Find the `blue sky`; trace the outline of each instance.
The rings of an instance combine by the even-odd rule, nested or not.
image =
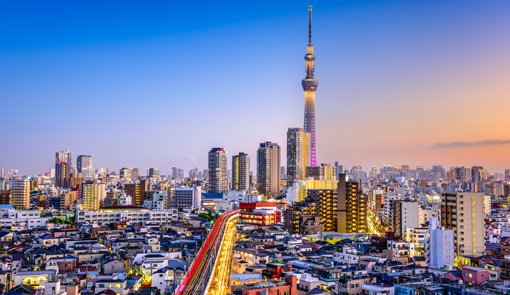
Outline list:
[[[207,152],[211,147],[222,146],[232,155],[244,151],[254,157],[259,141],[276,141],[285,149],[286,128],[302,126],[304,102],[300,81],[304,76],[304,57],[307,39],[307,1],[227,1],[223,2],[113,1],[17,1],[0,3],[0,99],[4,124],[0,149],[0,166],[19,170],[23,174],[41,173],[53,167],[55,151],[69,149],[75,154],[92,154],[96,167],[158,167],[167,174],[172,166],[184,168],[206,167]],[[314,1],[314,44],[317,57],[316,76],[319,80],[316,103],[318,162],[339,161],[345,165],[422,164],[469,165],[480,164],[494,170],[510,168],[510,156],[508,144],[466,146],[451,148],[421,148],[439,143],[508,140],[510,94],[510,2],[505,0],[485,1]]]

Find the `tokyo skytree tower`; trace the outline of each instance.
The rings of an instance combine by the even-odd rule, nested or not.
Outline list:
[[[316,155],[316,142],[315,109],[315,94],[318,84],[318,80],[314,78],[314,67],[315,55],[313,54],[312,35],[312,7],[310,4],[309,9],[309,42],[307,46],[307,52],[305,56],[306,64],[306,77],[302,81],[302,86],[305,93],[304,131],[311,133],[311,160],[310,162],[311,166],[317,166]]]

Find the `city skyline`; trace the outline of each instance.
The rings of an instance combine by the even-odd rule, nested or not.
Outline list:
[[[509,108],[510,40],[501,37],[509,23],[509,2],[495,1],[489,5],[476,1],[419,4],[396,1],[384,4],[377,1],[319,3],[295,2],[282,4],[254,3],[225,8],[204,5],[216,18],[201,10],[193,15],[186,3],[163,8],[147,5],[139,13],[135,4],[127,2],[114,18],[120,25],[114,25],[106,12],[120,8],[112,4],[88,27],[79,26],[87,20],[85,13],[77,15],[75,9],[94,10],[94,5],[79,7],[69,4],[46,16],[55,20],[32,27],[40,18],[37,5],[26,11],[15,4],[4,4],[4,11],[18,12],[3,18],[7,24],[15,24],[13,32],[1,32],[0,61],[4,66],[0,71],[1,103],[9,110],[3,119],[13,124],[3,134],[8,143],[0,146],[0,166],[29,175],[42,173],[54,167],[53,156],[59,150],[69,150],[75,155],[92,155],[95,167],[106,167],[117,171],[122,167],[159,167],[164,175],[170,174],[171,167],[189,168],[207,168],[207,151],[216,146],[224,147],[229,157],[243,151],[251,157],[253,168],[257,146],[264,141],[279,143],[285,160],[286,129],[302,126],[302,90],[298,82],[303,76],[302,60],[307,28],[307,4],[314,4],[314,34],[321,84],[316,105],[318,137],[317,164],[338,161],[346,167],[360,164],[364,167],[408,164],[412,166],[442,164],[446,168],[456,165],[472,166],[480,165],[492,172],[502,172],[510,167],[510,134],[504,129],[510,122],[504,111]],[[220,67],[220,79],[230,79],[227,89],[209,78]],[[16,15],[25,12],[26,24],[17,24]],[[140,138],[142,133],[147,140],[128,141],[129,136]],[[184,13],[174,19],[167,17],[176,11]],[[140,16],[143,21],[133,21],[132,16]],[[62,15],[78,16],[76,21]],[[59,28],[68,21],[70,28]],[[87,112],[89,117],[76,116]]]

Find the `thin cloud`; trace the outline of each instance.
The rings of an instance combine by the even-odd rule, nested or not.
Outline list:
[[[490,146],[510,144],[510,140],[483,140],[479,141],[466,141],[446,142],[442,142],[431,144],[423,144],[419,145],[419,148],[426,149],[432,149],[455,148],[473,147],[486,146]]]

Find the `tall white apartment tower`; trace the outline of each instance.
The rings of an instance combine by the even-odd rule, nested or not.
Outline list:
[[[427,266],[434,268],[442,268],[446,265],[453,266],[455,261],[454,238],[454,232],[453,230],[440,227],[439,217],[430,217],[429,227],[425,241],[425,250],[426,254],[425,257]]]

